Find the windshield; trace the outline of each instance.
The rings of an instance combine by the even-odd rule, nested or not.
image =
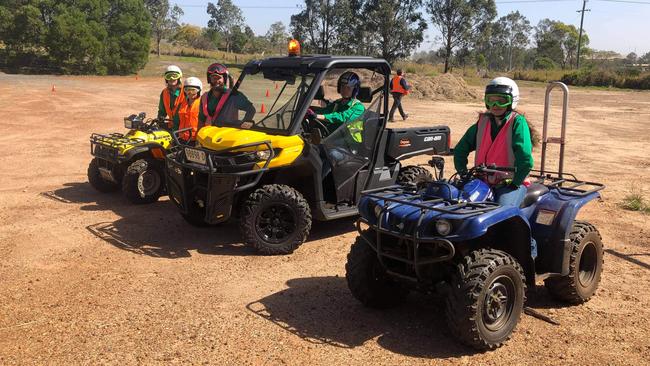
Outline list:
[[[258,130],[271,133],[284,131],[288,131],[299,104],[314,79],[314,74],[299,75],[298,70],[286,69],[281,71],[283,80],[277,81],[272,79],[279,79],[278,74],[269,72],[261,72],[254,74],[246,74],[241,78],[239,88],[229,97],[220,114],[223,125],[240,128]]]

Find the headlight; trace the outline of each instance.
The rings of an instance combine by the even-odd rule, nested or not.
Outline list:
[[[450,234],[452,230],[452,225],[450,221],[445,219],[440,219],[436,221],[435,226],[437,233],[442,236],[446,236]]]
[[[271,151],[269,150],[262,150],[260,151],[256,151],[256,155],[257,159],[262,160],[268,160],[271,154]]]
[[[133,127],[133,121],[127,117],[125,118],[124,119],[124,127],[128,129],[132,129]]]
[[[377,218],[379,218],[380,215],[382,211],[382,206],[380,205],[376,205],[374,208],[374,213]]]

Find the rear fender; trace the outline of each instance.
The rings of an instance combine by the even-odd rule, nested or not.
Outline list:
[[[145,158],[153,158],[162,161],[164,161],[165,152],[160,144],[154,143],[148,143],[141,145],[135,146],[125,152],[123,156],[123,160],[135,160]]]
[[[538,256],[536,262],[538,273],[560,273],[566,276],[569,272],[569,262],[572,249],[569,241],[569,237],[576,217],[580,209],[589,202],[600,197],[598,191],[582,197],[564,195],[553,189],[549,194],[543,196],[538,203],[531,217],[531,226],[533,235],[537,242]]]

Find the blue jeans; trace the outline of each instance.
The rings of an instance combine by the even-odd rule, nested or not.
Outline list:
[[[497,188],[494,192],[495,197],[495,201],[502,206],[512,206],[519,207],[523,201],[527,191],[527,189],[524,185],[520,185],[517,189],[514,189],[509,186],[505,186]]]

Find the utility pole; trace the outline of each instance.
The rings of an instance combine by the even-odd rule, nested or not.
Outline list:
[[[589,0],[583,0],[583,5],[582,10],[577,10],[577,12],[581,13],[581,20],[579,33],[579,37],[577,49],[577,57],[576,68],[579,69],[580,61],[581,40],[582,36],[583,29],[584,13],[587,11],[591,11],[591,9],[585,9],[586,3]]]

